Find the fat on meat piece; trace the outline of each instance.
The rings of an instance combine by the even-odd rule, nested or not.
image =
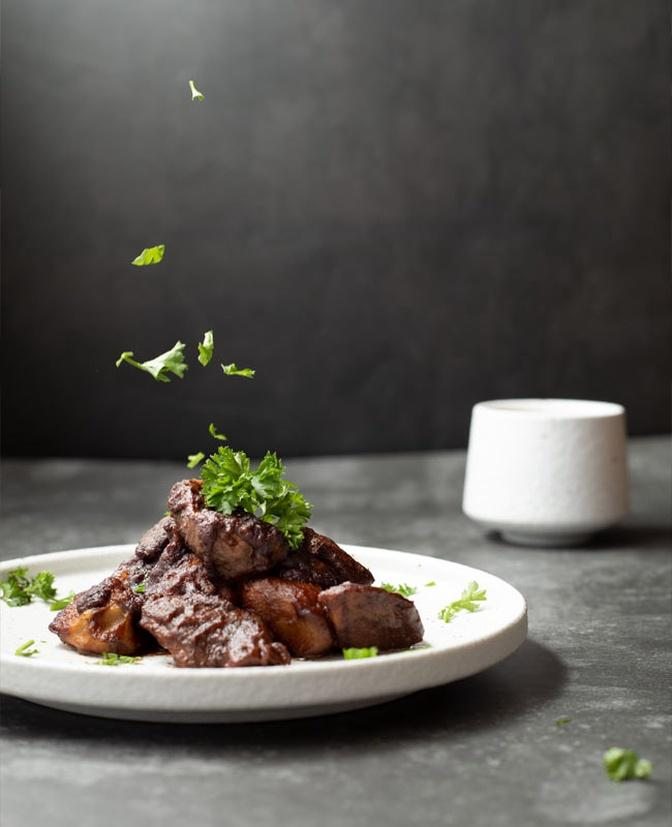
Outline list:
[[[372,573],[343,550],[331,539],[309,528],[305,528],[303,542],[297,551],[291,552],[287,558],[275,568],[272,574],[282,579],[314,584],[325,590],[346,581],[366,585],[375,581]]]
[[[395,593],[390,593],[380,588],[347,582],[323,591],[318,596],[318,605],[322,607],[331,624],[341,648],[374,646],[382,650],[407,648],[423,640],[424,628],[414,603]]]
[[[179,531],[189,549],[211,564],[219,575],[226,580],[267,572],[285,558],[289,550],[283,535],[273,526],[245,513],[236,513],[227,516],[206,508],[201,493],[201,481],[193,479],[180,481],[172,487],[169,497],[168,506],[176,522]]]
[[[267,625],[275,638],[285,644],[293,656],[309,658],[323,655],[335,647],[336,643],[323,611],[318,605],[320,587],[313,584],[295,582],[274,578],[264,578],[244,583],[239,590],[241,604],[259,616]]]
[[[224,597],[191,591],[183,594],[150,594],[144,603],[140,623],[172,656],[176,667],[234,667],[279,665],[289,663],[291,658],[284,645],[273,641],[263,622],[251,612],[237,608]]]
[[[144,596],[134,591],[135,587],[144,582],[156,561],[171,541],[175,527],[174,522],[169,518],[164,518],[143,535],[132,558],[124,562],[108,577],[98,584],[78,594],[70,604],[59,612],[49,626],[50,631],[58,635],[62,642],[83,653],[98,654],[109,652],[126,655],[134,655],[157,648],[155,642],[138,624]]]

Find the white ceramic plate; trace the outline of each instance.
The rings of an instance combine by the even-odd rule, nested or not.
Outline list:
[[[380,655],[376,658],[346,661],[339,657],[310,661],[295,660],[287,666],[228,669],[177,669],[167,655],[148,656],[136,664],[111,667],[100,665],[99,658],[81,655],[65,646],[46,628],[54,615],[41,600],[22,607],[10,607],[0,601],[0,691],[50,707],[102,717],[171,722],[236,722],[296,718],[344,711],[377,704],[420,690],[469,676],[491,666],[516,650],[526,637],[527,615],[525,600],[517,590],[497,577],[467,566],[409,553],[356,546],[343,546],[349,553],[372,570],[378,582],[405,583],[418,588],[413,598],[422,618],[428,647]],[[59,593],[78,592],[100,581],[135,550],[133,545],[73,550],[8,561],[0,565],[0,580],[16,565],[27,566],[31,575],[44,568],[54,572]],[[476,613],[460,613],[448,624],[438,619],[439,608],[458,598],[466,585],[474,579],[487,590],[487,599]],[[15,656],[14,651],[28,639],[35,639],[39,653],[31,657]],[[433,588],[423,585],[435,580]]]

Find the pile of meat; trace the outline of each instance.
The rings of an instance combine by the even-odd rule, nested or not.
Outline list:
[[[291,552],[279,530],[244,511],[227,516],[204,507],[200,480],[183,480],[172,487],[168,502],[170,513],[143,535],[132,558],[99,584],[77,595],[72,603],[60,612],[48,628],[81,653],[135,655],[167,650],[178,667],[232,667],[289,664],[291,657],[316,658],[342,648],[375,646],[382,650],[406,648],[422,640],[423,626],[413,603],[401,596],[372,586],[373,575],[331,540],[306,527],[302,546]]]

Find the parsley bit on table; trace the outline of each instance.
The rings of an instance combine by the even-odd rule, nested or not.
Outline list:
[[[612,781],[619,782],[636,779],[642,780],[648,778],[652,771],[652,763],[646,759],[642,759],[632,750],[616,747],[612,747],[603,754],[603,764],[606,774]]]

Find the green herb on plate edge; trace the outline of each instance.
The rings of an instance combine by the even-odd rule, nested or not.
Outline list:
[[[30,657],[38,653],[40,651],[36,648],[30,649],[35,644],[35,640],[32,639],[27,641],[16,649],[14,654],[18,656],[26,657]]]
[[[26,605],[32,602],[33,598],[38,598],[47,603],[52,610],[63,608],[71,602],[74,597],[73,593],[63,598],[58,598],[56,589],[54,585],[54,574],[46,570],[38,572],[35,576],[31,578],[26,567],[17,567],[7,572],[7,579],[0,582],[0,598],[8,605],[14,607]]]
[[[439,618],[447,623],[453,619],[457,613],[462,611],[475,612],[481,607],[478,604],[486,600],[486,590],[480,588],[477,582],[471,581],[463,592],[460,598],[444,607],[439,613]]]
[[[362,659],[374,657],[378,656],[378,648],[374,646],[373,647],[355,648],[355,647],[343,649],[343,658],[346,660]]]
[[[402,583],[396,586],[389,583],[382,583],[381,588],[390,593],[395,593],[407,598],[413,595],[417,592],[417,588],[407,585],[409,584]]]
[[[108,666],[116,666],[124,664],[134,664],[138,663],[143,659],[140,657],[128,656],[106,651],[97,662],[97,665]]]

